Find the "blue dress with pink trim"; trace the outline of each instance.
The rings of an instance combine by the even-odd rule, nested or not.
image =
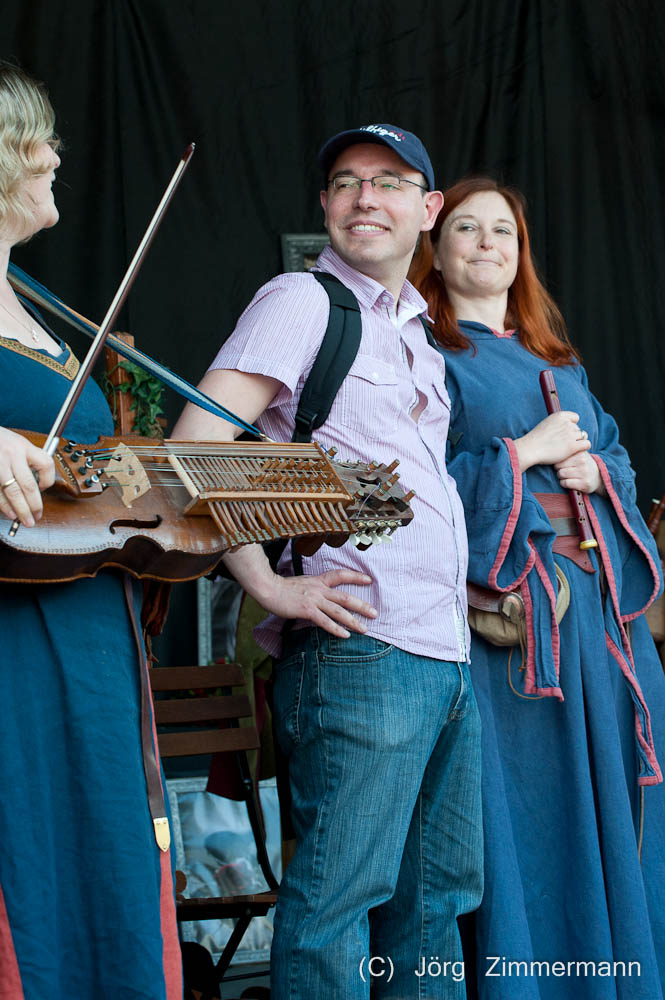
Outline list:
[[[634,475],[614,422],[589,391],[585,371],[577,364],[553,368],[562,408],[578,412],[608,494],[590,496],[587,511],[600,546],[585,557],[563,555],[545,508],[552,494],[564,495],[552,466],[536,466],[520,475],[513,443],[546,416],[538,374],[549,365],[523,348],[517,335],[498,337],[480,323],[459,324],[477,350],[444,351],[451,408],[448,466],[464,503],[469,543],[469,580],[498,591],[519,585],[528,614],[528,643],[522,667],[518,650],[495,646],[472,634],[471,673],[483,723],[483,796],[486,862],[485,895],[475,918],[475,960],[466,967],[468,995],[490,1000],[662,1000],[665,992],[665,792],[660,765],[665,761],[665,676],[643,613],[661,589],[658,553],[635,503]],[[558,628],[553,611],[556,594],[555,561],[571,583],[570,605]]]
[[[157,848],[148,804],[140,738],[140,661],[120,572],[103,571],[95,578],[45,586],[0,584],[0,767],[0,1000],[182,1000],[182,985],[169,856]],[[78,366],[66,346],[58,359],[0,336],[0,426],[48,432]],[[66,435],[87,443],[114,432],[111,416],[99,388],[90,380],[66,428]],[[133,611],[140,610],[140,587]]]

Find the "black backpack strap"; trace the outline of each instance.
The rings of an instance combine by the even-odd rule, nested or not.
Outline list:
[[[338,391],[357,355],[361,340],[362,328],[359,306],[354,294],[334,276],[323,272],[311,272],[313,276],[324,288],[330,299],[330,312],[328,325],[318,354],[302,390],[295,418],[295,428],[292,438],[293,442],[310,442],[313,431],[326,421]]]
[[[431,328],[426,318],[423,314],[419,314],[419,318],[424,328],[427,339],[429,345],[436,349],[438,346],[433,336]]]
[[[327,418],[338,391],[357,355],[362,333],[362,325],[358,303],[352,292],[336,277],[324,272],[311,272],[313,276],[324,288],[330,300],[329,320],[319,351],[302,391],[295,416],[295,428],[291,440],[295,443],[307,443],[311,441],[313,431],[324,423]],[[286,539],[265,544],[264,548],[274,570],[286,544]],[[302,575],[303,570],[302,557],[292,549],[292,558],[295,575]]]
[[[362,333],[362,326],[359,307],[355,296],[337,277],[324,272],[311,272],[325,289],[330,299],[330,314],[328,326],[317,356],[302,391],[295,419],[296,426],[292,438],[292,442],[310,442],[313,431],[326,420],[338,391],[357,355]],[[292,548],[292,562],[295,575],[303,575],[303,558]],[[419,318],[422,324],[429,344],[433,347],[437,346],[425,316],[421,314]]]

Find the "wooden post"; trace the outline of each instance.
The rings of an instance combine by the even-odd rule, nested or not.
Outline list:
[[[106,348],[106,374],[113,388],[113,398],[108,401],[115,416],[115,434],[123,436],[133,433],[134,425],[134,412],[130,409],[132,401],[131,395],[126,391],[121,391],[116,387],[131,382],[131,377],[127,371],[118,365],[123,359],[114,349]],[[134,336],[128,333],[115,333],[114,335],[129,346],[134,346]]]

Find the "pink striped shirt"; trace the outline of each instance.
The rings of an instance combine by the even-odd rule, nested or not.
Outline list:
[[[427,344],[419,315],[426,313],[426,302],[408,281],[403,287],[396,313],[393,296],[379,283],[349,267],[329,246],[318,259],[317,268],[337,276],[357,296],[362,316],[362,336],[359,352],[335,400],[328,419],[313,435],[325,449],[335,445],[339,459],[386,462],[399,458],[400,483],[405,490],[415,490],[413,522],[394,533],[392,543],[375,545],[363,552],[348,544],[336,549],[324,545],[315,555],[304,560],[305,572],[312,575],[344,567],[367,573],[374,581],[369,587],[344,586],[345,590],[372,603],[379,616],[368,624],[368,634],[409,652],[446,660],[467,660],[466,593],[467,545],[463,511],[454,481],[444,468],[450,404],[444,381],[445,368],[442,356]],[[211,365],[211,369],[232,369],[270,376],[282,382],[282,387],[257,422],[262,431],[277,441],[291,440],[297,403],[327,327],[330,304],[326,292],[309,273],[282,273],[259,290]],[[269,616],[256,630],[257,641],[272,654],[279,655],[282,620]],[[278,566],[283,574],[292,572],[289,546]],[[420,411],[415,421],[409,414]]]

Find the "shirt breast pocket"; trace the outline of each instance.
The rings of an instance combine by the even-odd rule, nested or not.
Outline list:
[[[358,355],[348,373],[345,383],[345,401],[347,401],[354,420],[358,422],[363,434],[366,438],[384,442],[392,439],[396,433],[401,409],[399,380],[393,364],[367,355]],[[345,413],[343,418],[348,423],[348,417]]]

